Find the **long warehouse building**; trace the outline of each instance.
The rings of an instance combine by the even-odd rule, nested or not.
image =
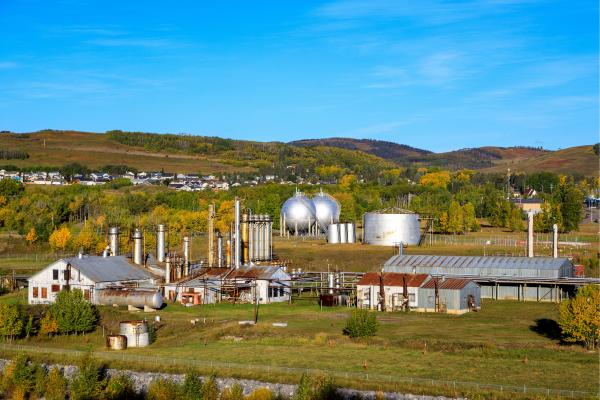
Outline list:
[[[525,301],[559,301],[572,295],[578,286],[589,283],[587,279],[573,278],[573,265],[569,259],[565,258],[537,257],[495,257],[473,256],[413,255],[397,255],[390,258],[384,265],[384,272],[423,274],[429,274],[433,276],[438,276],[468,278],[477,282],[481,287],[481,298],[510,299]]]

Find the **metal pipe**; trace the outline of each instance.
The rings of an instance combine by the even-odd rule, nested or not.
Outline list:
[[[165,260],[165,231],[166,233],[165,225],[161,224],[160,223],[157,227],[157,261],[160,262],[164,262]]]
[[[246,265],[249,261],[249,247],[248,249],[249,241],[249,216],[247,211],[242,214],[241,231],[242,245],[243,249],[241,253],[242,258],[241,263]]]
[[[557,224],[553,224],[553,228],[552,245],[552,250],[553,258],[558,258],[558,226]]]
[[[222,250],[223,244],[223,238],[220,233],[219,233],[217,237],[217,264],[219,268],[223,268],[223,248]]]
[[[249,215],[249,219],[248,226],[249,233],[248,254],[248,261],[251,262],[255,259],[255,243],[256,239],[255,234],[255,228],[254,217],[253,215]]]
[[[230,267],[232,265],[231,260],[231,239],[228,239],[226,242],[226,263],[227,267]]]
[[[528,213],[528,228],[527,249],[527,256],[531,258],[532,257],[534,257],[534,214],[531,210]]]
[[[214,240],[215,242],[214,235],[215,231],[214,226],[215,208],[214,203],[209,204],[208,217],[208,263],[209,267],[212,267],[214,263]]]
[[[235,225],[234,229],[235,235],[235,252],[234,265],[236,269],[240,269],[241,255],[241,250],[240,213],[240,200],[236,196],[235,203]]]
[[[133,262],[138,265],[143,265],[143,242],[142,244],[143,238],[142,233],[139,229],[135,229],[132,238],[134,243],[133,258]]]
[[[171,260],[169,256],[167,254],[165,261],[165,283],[168,284],[171,282]]]
[[[190,260],[190,238],[187,236],[186,235],[183,239],[183,248],[184,264],[187,266],[189,264]]]
[[[117,227],[110,227],[108,233],[109,239],[110,255],[113,256],[118,256],[119,254],[119,228]]]

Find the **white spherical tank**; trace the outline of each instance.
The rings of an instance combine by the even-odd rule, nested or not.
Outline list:
[[[364,214],[363,226],[364,232],[364,237],[363,242],[367,244],[387,246],[395,246],[401,243],[409,245],[418,245],[421,237],[421,231],[419,219],[419,215],[412,213],[384,213],[370,212]]]
[[[293,233],[297,232],[302,233],[308,231],[310,226],[316,221],[316,211],[313,202],[299,191],[297,191],[293,196],[285,201],[282,207],[281,213],[285,221],[285,225],[287,230]]]
[[[322,190],[312,198],[316,213],[316,219],[322,233],[327,233],[329,225],[335,223],[339,223],[340,210],[340,206],[336,199],[325,193]]]

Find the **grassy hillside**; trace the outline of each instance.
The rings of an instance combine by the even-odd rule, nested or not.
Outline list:
[[[20,167],[35,166],[60,166],[74,162],[93,168],[105,165],[125,165],[142,170],[162,170],[176,172],[210,173],[215,172],[249,172],[267,168],[284,171],[290,165],[308,168],[324,165],[337,165],[351,171],[363,174],[391,167],[395,164],[380,158],[363,152],[332,147],[300,148],[276,142],[265,143],[185,135],[166,135],[112,131],[105,134],[71,131],[42,131],[22,134],[0,133],[1,150],[27,153],[28,158],[17,158],[0,160],[0,164],[8,164]]]

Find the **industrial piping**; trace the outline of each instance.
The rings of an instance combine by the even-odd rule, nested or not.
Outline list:
[[[527,248],[527,256],[531,258],[534,257],[534,233],[533,235],[534,227],[534,213],[530,211],[528,213],[528,227]]]
[[[240,202],[239,198],[235,198],[235,219],[234,232],[235,238],[234,265],[236,269],[240,268],[241,253],[240,248],[241,248],[240,221]]]
[[[143,242],[142,244],[143,238],[142,233],[139,229],[135,229],[135,230],[132,237],[134,243],[133,258],[133,262],[138,265],[143,265]]]

